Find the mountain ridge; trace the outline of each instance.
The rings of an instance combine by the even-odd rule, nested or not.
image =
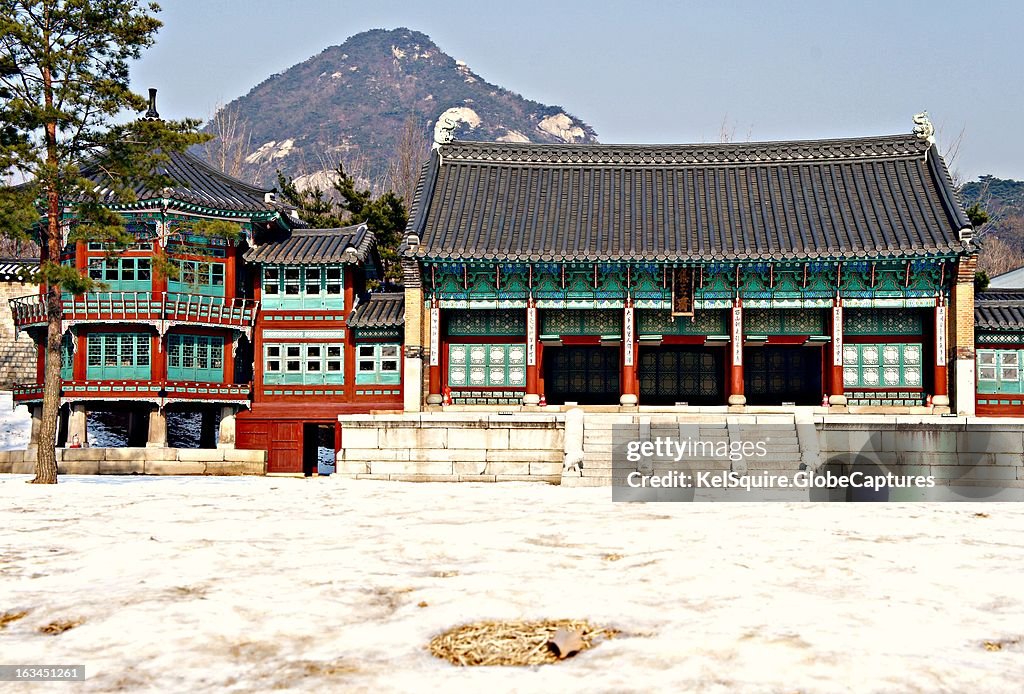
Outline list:
[[[477,140],[562,143],[597,142],[593,128],[560,106],[543,104],[485,80],[462,61],[450,57],[426,34],[403,27],[396,29],[372,29],[354,35],[281,72],[270,76],[222,108],[202,129],[221,136],[203,149],[204,156],[229,173],[264,184],[273,182],[276,169],[301,181],[315,181],[342,163],[370,182],[394,175],[395,157],[404,146],[424,158],[436,123],[443,115],[457,121],[455,137]]]

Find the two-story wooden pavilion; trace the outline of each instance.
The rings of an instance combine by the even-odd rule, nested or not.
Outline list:
[[[819,405],[824,401],[835,408],[946,411],[952,390],[958,411],[973,412],[973,233],[929,129],[919,134],[809,141],[653,146],[438,142],[421,178],[403,250],[406,273],[406,410],[447,402],[466,405],[564,404],[613,405]]]

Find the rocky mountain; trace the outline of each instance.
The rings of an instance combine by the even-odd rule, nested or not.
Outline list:
[[[271,183],[277,168],[301,181],[323,182],[323,172],[333,170],[340,161],[365,179],[378,182],[392,170],[401,151],[413,150],[417,161],[426,155],[435,125],[443,115],[459,123],[454,136],[463,139],[552,143],[596,142],[595,130],[560,107],[545,105],[488,82],[465,63],[449,56],[426,35],[406,28],[364,31],[270,78],[221,109],[206,126],[206,130],[222,136],[204,147],[206,156],[222,168],[245,179]]]

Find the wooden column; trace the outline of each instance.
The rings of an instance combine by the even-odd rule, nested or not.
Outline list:
[[[76,241],[75,260],[75,267],[85,275],[88,269],[87,254],[87,243],[83,240]]]
[[[431,306],[429,310],[429,354],[428,377],[428,391],[427,404],[432,405],[442,404],[442,385],[441,354],[442,348],[440,335],[441,315],[437,299],[433,298],[431,302]]]
[[[728,400],[729,406],[745,406],[743,363],[743,335],[742,304],[741,299],[736,297],[731,313],[731,321],[730,394]]]
[[[537,323],[537,310],[531,296],[526,309],[526,352],[527,356],[526,369],[526,393],[523,400],[523,405],[536,406],[540,401],[538,386],[538,346]]]
[[[621,352],[622,360],[620,391],[620,406],[636,406],[638,402],[636,383],[636,370],[635,363],[637,350],[635,328],[635,314],[631,299],[627,297],[623,320],[623,335]]]
[[[224,272],[225,290],[225,303],[230,304],[236,296],[236,259],[235,254],[237,251],[237,247],[230,247],[232,252],[226,253]]]
[[[832,352],[829,373],[830,377],[828,402],[830,406],[845,407],[847,403],[843,379],[843,347],[844,343],[843,328],[843,309],[841,297],[834,300],[832,311]]]
[[[235,364],[234,349],[235,343],[230,335],[224,337],[223,344],[224,353],[223,354],[223,367],[224,369],[223,382],[227,384],[233,384],[235,381]]]
[[[167,381],[167,350],[169,341],[166,334],[156,333],[151,339],[151,352],[150,356],[151,372],[150,380],[156,382]]]
[[[934,361],[934,392],[932,401],[933,407],[949,409],[950,401],[948,395],[947,348],[947,308],[941,295],[937,300],[934,316],[934,342],[935,346]]]

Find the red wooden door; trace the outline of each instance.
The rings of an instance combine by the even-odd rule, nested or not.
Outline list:
[[[302,422],[271,422],[271,434],[268,451],[267,473],[302,473]]]

